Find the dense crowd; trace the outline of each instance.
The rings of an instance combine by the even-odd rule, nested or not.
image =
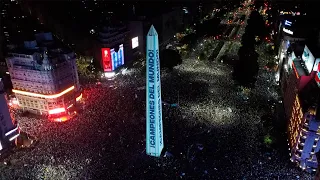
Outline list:
[[[87,85],[84,89],[85,107],[75,118],[63,123],[55,123],[39,118],[16,116],[21,126],[21,130],[36,138],[36,142],[29,148],[15,151],[0,164],[0,179],[180,179],[279,179],[283,180],[302,179],[312,179],[310,175],[293,166],[289,159],[286,142],[279,141],[283,146],[271,149],[265,149],[261,136],[262,116],[271,112],[270,108],[279,98],[274,81],[273,73],[263,70],[264,61],[260,62],[261,67],[255,89],[248,92],[234,84],[231,77],[232,68],[216,61],[210,62],[196,60],[191,58],[186,60],[172,71],[162,71],[162,100],[167,103],[163,107],[164,139],[165,143],[164,156],[159,159],[145,156],[145,77],[142,69],[134,68],[120,74],[113,80],[104,82],[100,85],[96,84]],[[169,108],[167,104],[173,104],[178,106]],[[233,48],[231,53],[237,52]]]
[[[231,68],[218,62],[204,62],[193,60],[187,60],[171,72],[162,71],[162,91],[163,101],[179,105],[170,109],[165,105],[163,109],[164,117],[164,131],[166,147],[164,151],[165,157],[154,159],[145,155],[145,81],[139,69],[131,69],[120,75],[111,81],[104,82],[100,85],[93,84],[84,89],[85,105],[84,111],[73,119],[64,123],[54,123],[43,119],[17,116],[21,129],[36,138],[36,142],[30,149],[18,150],[6,159],[0,166],[1,173],[0,178],[29,179],[144,179],[158,178],[173,179],[180,178],[207,179],[310,179],[309,175],[294,167],[289,161],[288,151],[278,149],[266,151],[261,148],[263,144],[260,138],[261,116],[269,111],[263,104],[278,98],[271,73],[261,69],[256,88],[250,92],[249,99],[245,102],[241,95],[243,91],[232,83],[231,76]]]

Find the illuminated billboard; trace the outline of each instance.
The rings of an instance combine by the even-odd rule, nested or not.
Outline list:
[[[291,26],[292,24],[292,22],[287,20],[285,20],[285,25],[287,26]]]
[[[155,26],[151,26],[147,36],[147,41],[146,64],[146,153],[151,156],[160,157],[161,153],[164,146],[163,137],[162,112],[161,89],[160,69],[159,52],[158,35],[154,27]]]
[[[133,37],[135,38],[132,38],[131,42],[132,40],[132,49],[133,49],[139,46],[139,41],[138,37]]]
[[[307,46],[305,44],[305,46],[302,56],[302,60],[304,61],[306,68],[309,74],[312,71],[315,60],[314,56],[312,54]]]
[[[320,85],[320,58],[317,58],[313,68],[313,71],[316,71],[315,80],[317,83],[319,87]]]
[[[111,57],[110,48],[103,48],[101,49],[102,53],[102,63],[104,72],[112,71],[112,66]]]
[[[124,50],[123,45],[122,43],[119,47],[118,51],[114,51],[116,50],[113,48],[112,49],[108,48],[102,48],[102,61],[104,72],[110,72],[116,69],[120,66],[124,64]]]
[[[290,29],[283,28],[283,32],[287,33],[288,34],[293,35],[293,31],[289,30]]]
[[[112,70],[114,70],[118,68],[120,66],[124,64],[124,51],[123,44],[121,44],[120,46],[119,44],[119,49],[117,53],[115,50],[116,49],[111,49],[110,52],[111,52],[112,66]]]

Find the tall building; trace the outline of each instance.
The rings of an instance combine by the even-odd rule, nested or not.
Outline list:
[[[68,115],[72,112],[70,107],[76,106],[77,102],[82,96],[80,92],[80,87],[78,78],[75,53],[64,47],[56,41],[54,41],[51,33],[39,33],[35,35],[35,40],[29,41],[25,41],[23,48],[17,48],[11,51],[6,59],[7,64],[13,85],[13,91],[19,102],[19,108],[24,111],[27,111],[38,114],[48,115],[52,117],[60,115]]]
[[[289,56],[288,61],[284,64],[285,68],[282,84],[282,88],[284,96],[284,104],[286,116],[289,120],[288,127],[288,136],[290,151],[291,161],[295,162],[301,168],[307,171],[316,171],[318,164],[315,153],[319,151],[320,147],[319,139],[320,137],[320,83],[318,76],[319,72],[317,56],[315,49],[311,48],[311,45],[305,45],[301,51],[293,51]],[[308,47],[310,47],[311,51]]]
[[[13,144],[15,140],[19,135],[19,129],[18,124],[14,120],[11,115],[7,104],[6,94],[4,91],[4,90],[3,84],[0,78],[0,156],[2,151],[8,148]]]
[[[297,163],[298,166],[304,170],[311,171],[315,171],[318,164],[317,159],[315,154],[320,148],[319,137],[320,139],[320,106],[318,106],[320,94],[320,90],[313,79],[299,94],[296,95],[292,109],[292,114],[289,123],[288,136],[289,134],[289,144],[291,152],[291,161]]]
[[[318,163],[318,166],[315,177],[315,180],[320,180],[320,163]],[[319,150],[316,154],[318,162],[320,161],[320,153]]]

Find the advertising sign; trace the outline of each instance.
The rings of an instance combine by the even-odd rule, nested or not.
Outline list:
[[[290,26],[292,25],[292,22],[287,20],[285,20],[285,25]]]
[[[160,69],[159,52],[158,35],[153,25],[151,27],[147,35],[146,68],[146,128],[146,153],[151,156],[160,157],[161,153],[164,146],[163,137],[162,112],[161,90]]]
[[[132,38],[131,42],[132,40],[132,49],[133,49],[139,46],[139,42],[138,37],[133,37],[135,38]]]
[[[315,80],[320,87],[320,58],[317,58],[313,68],[313,71],[316,71]]]
[[[287,33],[288,34],[293,35],[293,31],[289,30],[290,29],[283,28],[283,32]]]
[[[305,44],[305,46],[302,56],[302,60],[304,61],[306,68],[309,74],[312,71],[315,60],[314,56],[312,54],[307,46]]]
[[[102,53],[102,63],[104,71],[105,72],[113,71],[112,70],[112,66],[111,57],[110,48],[103,48],[101,49]]]
[[[313,71],[320,72],[320,58],[317,58],[315,61],[313,68]]]
[[[112,70],[114,70],[118,68],[120,66],[124,64],[124,53],[123,44],[121,44],[120,46],[119,44],[119,49],[117,53],[115,50],[116,49],[111,49],[110,52],[111,52],[112,66]]]

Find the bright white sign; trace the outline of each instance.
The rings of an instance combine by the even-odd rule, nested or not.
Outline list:
[[[308,48],[309,47],[305,46],[302,56],[302,60],[304,61],[306,68],[310,74],[311,70],[312,71],[315,60],[314,56],[312,54]]]
[[[132,37],[132,49],[133,49],[139,46],[139,42],[138,37],[134,37],[133,39]]]
[[[291,35],[293,35],[293,31],[289,30],[290,29],[283,28],[283,32],[287,33]]]

